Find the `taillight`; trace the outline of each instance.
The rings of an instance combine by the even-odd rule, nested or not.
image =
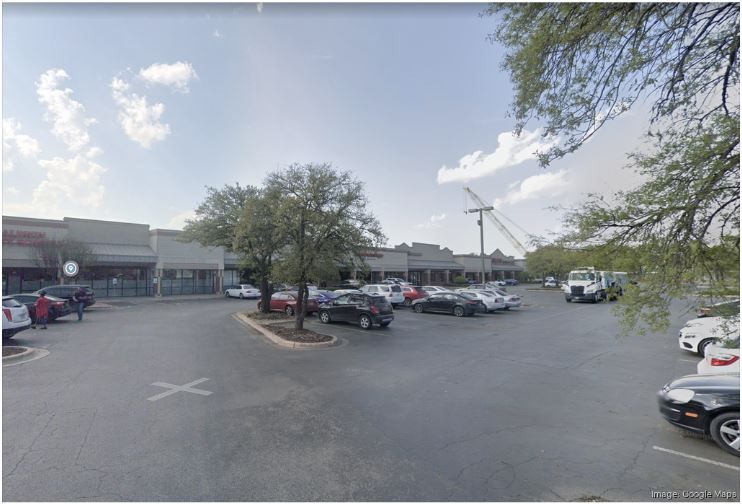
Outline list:
[[[467,305],[468,304],[476,305],[480,303],[477,301],[467,301]]]
[[[739,360],[739,356],[728,354],[718,354],[711,357],[710,366],[724,366],[732,364],[738,360]]]
[[[3,312],[8,320],[8,321],[12,321],[12,314],[11,310],[7,308],[3,308]]]
[[[372,305],[371,305],[369,310],[372,314],[377,315],[379,314],[379,310],[376,306]]]

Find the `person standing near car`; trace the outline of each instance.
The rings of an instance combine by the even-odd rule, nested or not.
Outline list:
[[[41,329],[47,330],[50,300],[46,297],[46,294],[43,290],[35,303],[35,319],[34,323],[31,327],[35,330],[38,323],[42,325]]]
[[[82,321],[83,318],[84,302],[87,298],[87,292],[82,288],[78,288],[75,292],[73,296],[73,301],[77,303],[77,309],[78,321]]]

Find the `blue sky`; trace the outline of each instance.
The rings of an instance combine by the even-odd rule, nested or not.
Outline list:
[[[520,141],[512,137],[513,120],[506,115],[512,95],[508,76],[500,70],[502,49],[486,41],[496,19],[479,17],[483,4],[408,5],[205,4],[3,4],[3,214],[45,218],[77,217],[147,223],[154,227],[177,229],[203,198],[205,185],[260,184],[267,173],[295,162],[329,162],[353,173],[365,183],[370,203],[392,245],[412,241],[438,243],[462,254],[480,250],[476,216],[463,214],[465,184],[533,235],[559,229],[559,215],[547,207],[579,203],[587,192],[608,192],[636,184],[637,177],[623,169],[627,152],[636,147],[644,116],[632,113],[608,125],[579,152],[544,169],[538,167],[532,152],[547,143],[531,124]],[[485,248],[520,255],[489,222],[485,227]],[[512,233],[525,242],[524,234],[512,226]]]

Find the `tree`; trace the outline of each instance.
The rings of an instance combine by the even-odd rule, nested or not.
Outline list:
[[[381,245],[385,240],[378,221],[368,210],[363,184],[353,178],[349,172],[337,171],[329,164],[294,164],[288,168],[268,175],[265,184],[266,190],[283,196],[276,203],[278,233],[286,240],[273,267],[276,276],[299,286],[296,315],[296,329],[303,329],[308,293],[307,282],[331,267],[351,266],[362,259],[363,254],[370,248]]]
[[[270,302],[272,291],[270,280],[273,266],[273,258],[283,243],[283,238],[277,225],[276,204],[281,199],[281,194],[273,190],[262,189],[257,191],[246,200],[235,230],[233,249],[241,254],[241,266],[252,268],[259,279],[261,294],[261,311],[267,314],[270,310]]]
[[[547,274],[553,275],[559,279],[564,278],[569,271],[580,265],[587,265],[580,262],[579,252],[554,244],[549,244],[538,247],[533,251],[526,254],[526,262],[527,270],[531,276],[537,276],[544,279]]]
[[[183,242],[190,242],[195,241],[204,246],[220,246],[229,251],[234,251],[235,231],[242,216],[247,201],[258,193],[258,189],[252,186],[241,186],[236,182],[234,186],[226,185],[221,189],[206,186],[207,194],[205,200],[196,208],[194,219],[187,219],[183,232],[177,239]]]
[[[79,241],[69,238],[65,238],[60,240],[47,240],[33,246],[33,259],[37,267],[44,270],[45,275],[53,276],[59,279],[63,284],[66,277],[63,273],[62,268],[65,261],[72,260],[78,263],[80,273],[96,263],[95,256],[91,248],[87,245]]]
[[[712,291],[739,290],[739,278],[733,270],[718,275],[718,257],[730,257],[729,264],[739,264],[739,4],[729,3],[648,3],[504,4],[491,6],[485,13],[498,16],[501,22],[490,39],[504,44],[507,52],[503,65],[514,83],[515,97],[512,107],[518,133],[531,119],[545,123],[543,135],[560,140],[538,155],[543,166],[576,150],[607,122],[626,112],[641,98],[650,104],[645,152],[630,155],[630,165],[644,175],[648,181],[633,190],[615,194],[608,198],[596,194],[566,216],[569,231],[561,238],[564,243],[603,251],[604,256],[617,249],[634,249],[646,272],[636,296],[626,296],[622,305],[624,329],[633,328],[642,320],[653,329],[667,328],[670,299],[689,295],[691,286],[703,281],[712,283]]]

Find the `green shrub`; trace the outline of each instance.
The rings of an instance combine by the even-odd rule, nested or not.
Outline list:
[[[466,278],[464,276],[460,275],[455,277],[454,278],[454,284],[461,285],[467,284],[468,282]]]

